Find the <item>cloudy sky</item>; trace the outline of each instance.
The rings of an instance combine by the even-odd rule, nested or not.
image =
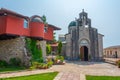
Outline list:
[[[106,47],[116,45],[120,45],[120,0],[0,0],[0,7],[6,8],[22,14],[29,17],[36,14],[42,16],[42,15],[46,15],[48,23],[53,24],[63,29],[61,31],[56,32],[58,38],[58,34],[66,34],[68,31],[68,27],[69,23],[79,17],[79,14],[82,10],[83,8],[88,14],[89,18],[93,19],[92,20],[92,27],[94,27],[98,29],[98,32],[103,34],[104,36],[104,47]]]

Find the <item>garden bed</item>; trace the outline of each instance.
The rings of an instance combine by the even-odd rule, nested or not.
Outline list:
[[[23,67],[13,67],[9,66],[11,67],[6,67],[0,68],[0,73],[3,73],[6,72],[4,73],[9,72],[19,71],[27,69]]]

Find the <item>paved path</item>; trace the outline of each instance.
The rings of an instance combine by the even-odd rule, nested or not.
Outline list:
[[[28,75],[43,73],[50,72],[58,71],[59,73],[55,78],[54,80],[85,80],[85,75],[100,75],[101,77],[101,75],[105,76],[103,75],[110,76],[120,76],[120,69],[113,65],[107,63],[99,62],[82,62],[77,61],[73,62],[68,62],[64,65],[55,65],[49,69],[43,70],[26,71],[18,72],[10,73],[0,74],[0,78],[7,77],[21,76]]]
[[[22,71],[18,72],[20,71],[16,72],[4,73],[0,74],[0,78],[12,77],[19,76],[23,76],[37,74],[51,72],[55,72],[49,69],[44,69],[46,70],[39,70],[27,71],[29,70]]]
[[[74,78],[73,80],[85,80],[85,75],[90,75],[105,76],[120,76],[120,69],[118,68],[116,68],[118,67],[107,63],[99,62],[78,62],[74,61],[76,62],[69,62],[63,66],[61,65],[56,65],[51,68],[52,69],[56,70],[57,71],[61,72],[60,75],[59,75],[53,80],[63,80],[61,79],[62,77],[62,75],[64,75],[68,72],[74,74],[77,74],[78,75],[79,73],[80,79],[75,77]],[[64,80],[70,80],[68,79],[62,79]],[[66,77],[67,78],[69,75],[66,76]],[[71,75],[73,76],[75,75]]]
[[[54,80],[80,80],[80,74],[75,73],[71,72],[67,71],[69,72],[60,72]]]

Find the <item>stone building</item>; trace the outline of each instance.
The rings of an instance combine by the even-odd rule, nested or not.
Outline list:
[[[77,60],[79,59],[83,61],[98,61],[102,59],[103,55],[103,35],[98,33],[98,30],[97,29],[92,27],[91,24],[91,20],[92,19],[88,18],[88,14],[83,10],[79,15],[79,17],[80,18],[76,19],[69,24],[68,28],[68,32],[65,36],[66,40],[66,46],[65,57],[69,60]]]
[[[59,41],[64,42],[65,42],[65,35],[63,34],[59,34],[58,38],[59,36]]]
[[[118,46],[112,46],[105,48],[104,47],[103,53],[105,58],[120,58],[120,45],[116,45]]]

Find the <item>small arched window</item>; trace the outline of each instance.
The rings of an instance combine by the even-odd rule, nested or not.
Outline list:
[[[86,39],[82,39],[84,40],[81,40],[80,45],[88,45],[89,44],[87,40]]]
[[[88,44],[88,41],[84,39],[80,42],[83,44]]]

